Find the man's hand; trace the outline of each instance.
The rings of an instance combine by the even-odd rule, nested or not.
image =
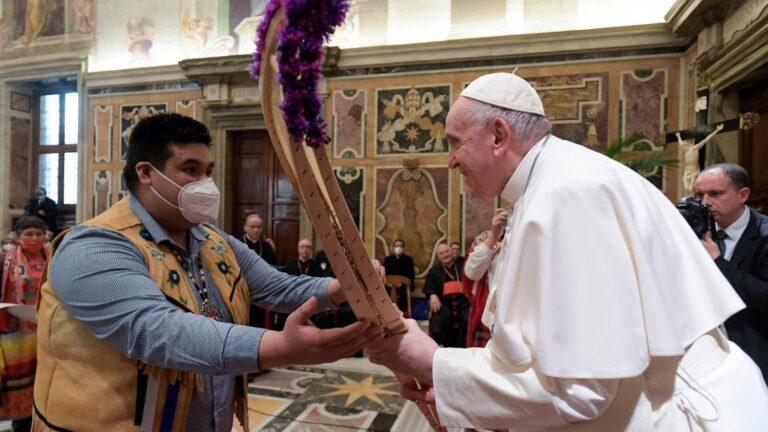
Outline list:
[[[700,240],[705,249],[709,254],[713,260],[719,257],[721,254],[720,250],[716,242],[713,240],[711,232],[707,231],[704,235],[704,237]]]
[[[367,345],[366,352],[373,363],[384,365],[395,373],[402,376],[415,378],[421,382],[432,386],[432,362],[433,356],[438,347],[435,341],[422,331],[414,320],[408,319],[406,323],[407,332],[378,341],[373,341]]]
[[[288,317],[283,331],[266,331],[263,335],[259,349],[259,369],[266,369],[288,365],[307,365],[331,362],[347,357],[361,350],[368,344],[383,340],[384,332],[380,326],[375,326],[365,321],[360,321],[342,328],[337,328],[322,330],[317,328],[311,323],[310,318],[315,312],[317,307],[317,299],[312,297]]]
[[[437,295],[435,294],[431,294],[430,297],[429,301],[429,305],[430,309],[433,314],[438,312],[441,310],[442,306],[441,302]]]

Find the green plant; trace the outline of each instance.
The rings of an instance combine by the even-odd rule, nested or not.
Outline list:
[[[657,174],[660,168],[677,166],[679,160],[670,158],[666,149],[656,150],[641,149],[641,147],[650,147],[645,137],[636,133],[631,136],[626,138],[621,138],[614,143],[610,145],[604,150],[603,154],[624,164],[636,172],[646,177],[649,177]]]

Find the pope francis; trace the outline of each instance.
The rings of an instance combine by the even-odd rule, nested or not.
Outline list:
[[[477,78],[463,91],[449,113],[446,126],[451,168],[459,169],[472,193],[487,200],[499,195],[513,205],[501,248],[491,267],[489,299],[482,319],[493,335],[485,348],[456,349],[439,347],[410,320],[407,333],[367,348],[371,360],[426,384],[419,389],[404,383],[402,395],[417,401],[435,401],[442,426],[533,431],[768,431],[768,391],[755,364],[717,329],[724,320],[744,306],[671,202],[647,180],[602,154],[553,136],[538,94],[524,79],[509,73],[495,73]]]

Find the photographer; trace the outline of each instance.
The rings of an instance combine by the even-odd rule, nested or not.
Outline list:
[[[722,252],[710,234],[705,235],[702,243],[721,271],[745,303],[747,307],[726,320],[725,326],[729,339],[740,346],[759,366],[765,378],[768,382],[768,217],[745,204],[750,195],[749,176],[743,167],[728,162],[709,166],[695,180],[695,195],[709,206],[717,228],[717,236],[721,240]]]

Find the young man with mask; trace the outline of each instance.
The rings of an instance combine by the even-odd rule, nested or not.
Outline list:
[[[219,214],[219,192],[210,175],[213,168],[208,130],[199,122],[177,114],[159,114],[140,121],[131,133],[124,176],[130,195],[105,212],[54,240],[54,253],[47,279],[41,289],[38,316],[38,371],[35,387],[35,430],[132,430],[215,431],[232,429],[233,414],[247,426],[246,374],[282,365],[323,363],[351,355],[371,340],[382,337],[382,330],[361,321],[341,329],[317,330],[308,321],[317,309],[333,308],[345,300],[337,280],[289,276],[272,268],[241,242],[210,225]],[[250,302],[280,311],[292,312],[283,332],[247,327]]]

